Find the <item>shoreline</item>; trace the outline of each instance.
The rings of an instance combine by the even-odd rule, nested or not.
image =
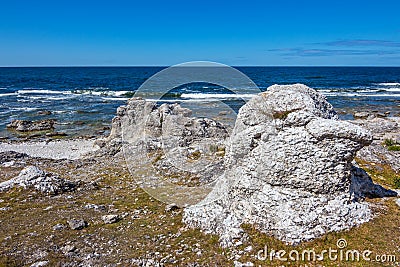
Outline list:
[[[76,190],[63,192],[57,195],[47,195],[30,188],[15,188],[0,193],[0,213],[3,227],[0,231],[0,238],[6,259],[19,265],[24,265],[47,260],[49,266],[61,261],[70,262],[72,267],[77,261],[88,265],[103,266],[105,262],[120,262],[124,265],[133,265],[144,266],[141,262],[150,262],[151,267],[160,262],[166,264],[196,266],[191,264],[198,259],[207,262],[214,257],[217,265],[228,262],[232,263],[236,254],[241,256],[241,261],[253,262],[257,265],[263,264],[252,255],[266,244],[270,247],[282,247],[290,251],[293,247],[289,244],[283,243],[275,237],[249,225],[244,225],[243,230],[251,238],[236,241],[234,247],[222,248],[218,236],[207,234],[203,231],[189,225],[183,220],[186,210],[177,205],[167,204],[150,195],[140,185],[140,178],[130,172],[129,162],[122,151],[118,121],[123,121],[120,115],[113,122],[110,136],[106,139],[100,136],[87,138],[69,136],[54,140],[45,136],[46,140],[9,140],[0,142],[0,182],[7,181],[21,177],[21,173],[28,168],[36,167],[48,174],[47,179],[75,185]],[[356,163],[369,172],[374,181],[390,189],[394,188],[392,178],[400,169],[399,152],[388,150],[383,141],[389,137],[395,142],[400,141],[400,117],[371,118],[352,120],[352,122],[369,130],[374,137],[371,145],[363,148],[362,158],[356,158]],[[343,232],[326,233],[324,238],[317,238],[305,243],[299,244],[298,248],[336,246],[336,239],[345,237],[352,249],[362,248],[369,236],[376,235],[376,242],[370,244],[369,249],[376,251],[389,251],[392,245],[382,242],[394,237],[382,234],[382,228],[392,232],[399,228],[397,198],[383,198],[373,199],[367,198],[363,205],[368,205],[377,216],[373,220]],[[165,159],[154,154],[158,161],[152,161],[152,169],[157,168],[168,171],[158,174],[168,178],[179,178]],[[197,181],[185,180],[171,180],[179,184],[193,183]],[[150,124],[149,129],[156,135],[157,124]],[[286,116],[281,114],[275,120],[286,120]],[[226,254],[214,253],[223,249]],[[41,253],[37,254],[32,253],[31,248]],[[18,246],[17,252],[9,248]],[[70,238],[79,234],[80,239]],[[192,160],[196,159],[196,154],[192,153]],[[222,152],[225,157],[225,149],[214,153]],[[177,108],[178,113],[186,110]],[[185,127],[193,124],[183,123]],[[10,150],[18,153],[3,152]],[[142,160],[141,156],[133,159]],[[130,167],[140,167],[134,164]],[[45,181],[41,185],[44,189]]]

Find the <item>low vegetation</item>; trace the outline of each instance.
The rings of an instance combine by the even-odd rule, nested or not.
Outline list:
[[[82,163],[48,161],[44,163],[28,159],[27,164],[38,164],[46,167],[46,171],[53,171],[68,179],[79,178],[86,182],[96,180],[97,188],[84,188],[73,193],[56,196],[45,196],[30,190],[15,189],[0,194],[0,266],[28,266],[40,260],[49,260],[48,266],[56,266],[60,263],[75,264],[102,266],[118,263],[122,266],[130,266],[136,262],[152,259],[156,262],[163,262],[164,266],[233,266],[234,261],[251,262],[256,266],[333,266],[393,266],[394,262],[379,263],[365,260],[355,261],[332,261],[327,257],[322,261],[289,261],[283,262],[275,258],[271,260],[257,257],[260,251],[262,256],[266,247],[270,250],[286,250],[284,251],[314,249],[317,254],[325,249],[337,249],[337,240],[346,239],[348,249],[361,251],[368,250],[372,251],[371,258],[375,259],[376,255],[395,255],[398,263],[400,256],[400,237],[397,233],[400,226],[400,210],[392,199],[378,199],[370,200],[374,210],[375,218],[371,221],[348,231],[327,234],[320,238],[295,246],[287,244],[257,230],[257,225],[242,225],[249,239],[233,248],[223,248],[219,245],[218,236],[204,233],[198,229],[189,229],[182,222],[182,209],[170,211],[165,210],[166,205],[151,197],[137,186],[134,179],[120,162],[115,161],[113,166],[100,164],[101,162],[90,161]],[[380,172],[371,169],[369,172],[375,180],[388,186],[394,186],[399,180],[392,177],[393,173],[388,170]],[[88,227],[81,230],[70,230],[66,221],[72,218],[81,218],[88,222]],[[112,224],[104,224],[100,217],[106,214],[118,214],[122,216],[121,220]],[[106,211],[100,211],[85,207],[88,203],[106,207]],[[2,176],[4,171],[18,173],[20,168],[16,167],[12,170],[0,167]],[[67,228],[60,230],[53,230],[55,224],[63,224]],[[66,246],[71,246],[71,251],[65,250]]]
[[[385,139],[384,142],[384,146],[390,151],[400,151],[400,145],[396,143],[396,142],[391,139]]]

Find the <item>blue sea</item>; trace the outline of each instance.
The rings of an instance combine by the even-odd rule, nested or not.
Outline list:
[[[3,67],[0,71],[0,136],[15,137],[16,134],[6,130],[6,125],[13,120],[18,119],[36,120],[45,119],[53,119],[57,120],[56,129],[67,133],[71,136],[100,133],[107,134],[107,130],[118,106],[123,105],[147,79],[166,67],[17,67],[13,68]],[[400,67],[236,67],[242,72],[252,79],[263,92],[271,85],[279,84],[303,83],[321,92],[336,109],[339,113],[342,119],[353,119],[353,111],[361,111],[390,112],[390,116],[398,116],[400,112]],[[234,96],[226,89],[212,84],[200,83],[191,83],[176,88],[162,98],[164,102],[177,102],[195,109],[200,116],[222,114],[217,103],[222,102],[237,111],[254,92],[253,88],[237,88],[242,93]],[[38,115],[38,111],[50,111],[51,115]],[[152,99],[151,93],[145,98]]]

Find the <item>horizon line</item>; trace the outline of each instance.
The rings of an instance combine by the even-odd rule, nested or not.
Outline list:
[[[15,66],[11,65],[10,66],[4,65],[0,65],[0,68],[69,68],[100,67],[98,68],[106,67],[104,68],[111,67],[158,67],[165,68],[177,65],[178,64],[172,65],[19,65]],[[381,67],[383,68],[388,67],[392,67],[396,68],[400,67],[400,65],[229,65],[225,64],[228,66],[235,67]],[[198,67],[197,65],[193,67]]]

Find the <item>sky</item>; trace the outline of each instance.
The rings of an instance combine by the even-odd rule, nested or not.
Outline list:
[[[205,0],[201,1],[155,1],[115,0],[111,1],[41,0],[30,1],[12,0],[0,1],[0,66],[166,66],[191,61],[204,60],[239,66],[400,66],[400,1],[381,0],[377,1],[328,0],[232,1]]]

